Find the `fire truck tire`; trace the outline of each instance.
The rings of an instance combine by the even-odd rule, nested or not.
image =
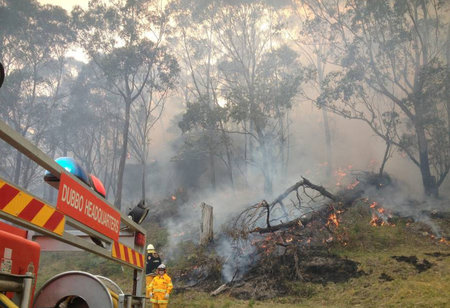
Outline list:
[[[92,274],[80,271],[69,271],[57,275],[48,280],[37,293],[33,304],[33,308],[92,308],[102,307],[103,308],[114,308],[113,299],[107,287],[102,282],[102,281]]]

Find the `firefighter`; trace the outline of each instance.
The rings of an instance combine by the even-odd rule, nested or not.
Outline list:
[[[146,271],[146,275],[148,275],[152,273],[155,273],[155,271],[161,263],[161,259],[152,244],[148,244],[150,245],[147,245],[147,256]]]
[[[166,265],[162,264],[157,267],[157,275],[147,287],[150,292],[149,295],[151,303],[153,308],[166,308],[168,304],[169,299],[169,295],[173,287],[171,279],[167,274]]]
[[[148,286],[156,275],[156,270],[161,263],[161,259],[152,244],[148,244],[147,247],[147,252],[146,273],[146,286]],[[146,297],[150,296],[149,295],[149,292],[146,288]]]

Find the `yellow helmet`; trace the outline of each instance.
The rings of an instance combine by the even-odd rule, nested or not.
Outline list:
[[[155,252],[155,249],[153,245],[152,244],[148,244],[147,247],[147,252]]]

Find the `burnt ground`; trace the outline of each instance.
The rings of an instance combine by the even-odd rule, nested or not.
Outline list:
[[[434,265],[426,259],[422,259],[424,260],[421,262],[419,262],[417,257],[415,256],[392,256],[392,258],[399,262],[405,262],[411,264],[417,269],[419,273],[425,271],[429,269]]]
[[[253,267],[241,277],[229,283],[225,286],[224,291],[233,297],[240,299],[251,299],[262,300],[292,294],[289,283],[295,281],[309,282],[321,284],[343,282],[355,277],[361,276],[365,273],[358,269],[358,263],[329,253],[324,248],[315,248],[301,251],[297,250],[297,256],[296,258],[292,252],[279,255],[272,254],[261,256],[258,262],[255,262]],[[176,286],[178,285],[176,292],[183,292],[190,289],[202,290],[210,292],[216,289],[224,283],[221,281],[220,272],[217,272],[218,266],[213,262],[205,262],[205,263],[182,273],[181,271],[177,276]],[[297,267],[295,260],[297,258]]]
[[[332,282],[343,282],[355,277],[359,277],[365,273],[358,270],[358,263],[348,259],[343,258],[320,249],[313,249],[315,250],[298,251],[298,259],[296,268],[294,254],[283,255],[276,257],[272,255],[267,259],[259,261],[258,266],[251,269],[242,280],[234,282],[229,285],[230,289],[230,295],[239,299],[250,299],[263,300],[290,294],[291,292],[288,282],[297,281],[325,284]]]

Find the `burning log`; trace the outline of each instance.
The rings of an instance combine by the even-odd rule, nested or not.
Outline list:
[[[202,219],[201,228],[200,241],[200,245],[205,246],[212,242],[213,240],[213,207],[205,203],[201,203],[202,211]]]

